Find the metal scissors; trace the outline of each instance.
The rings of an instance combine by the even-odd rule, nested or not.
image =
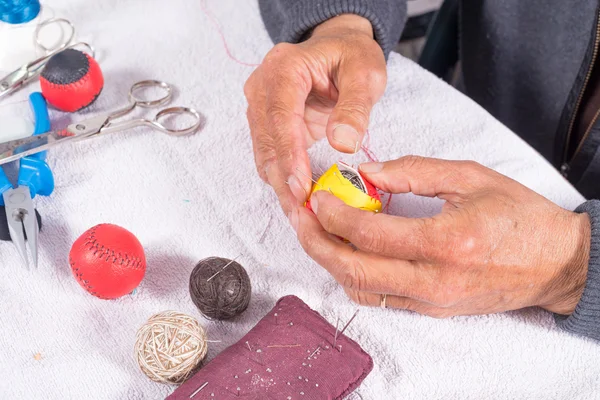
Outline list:
[[[115,121],[130,113],[137,107],[149,108],[163,105],[169,102],[172,96],[172,87],[165,82],[150,80],[134,83],[129,92],[129,105],[112,113],[98,116],[85,121],[71,124],[65,129],[51,131],[40,135],[14,140],[0,144],[0,165],[43,151],[58,145],[68,143],[95,135],[120,131],[140,126],[147,126],[172,136],[180,136],[194,133],[201,125],[202,119],[199,113],[194,109],[185,107],[171,107],[160,110],[153,119],[133,119],[125,121]],[[166,117],[175,117],[179,115],[186,116],[185,120],[191,119],[184,128],[169,128],[159,121]],[[141,90],[150,88],[162,91],[166,93],[161,97],[151,99],[139,94]]]
[[[34,266],[37,267],[38,259],[37,247],[39,226],[32,200],[37,194],[47,196],[54,191],[54,178],[49,166],[45,161],[45,151],[21,159],[17,185],[15,189],[0,166],[0,205],[5,205],[6,216],[11,240],[16,247],[27,269],[29,265],[27,253],[28,246]],[[46,102],[41,93],[35,92],[30,95],[29,100],[35,116],[35,127],[33,135],[40,135],[50,130],[50,123]]]
[[[39,75],[49,59],[56,54],[68,48],[72,48],[80,45],[88,48],[94,58],[94,50],[92,46],[84,42],[80,42],[71,44],[75,31],[75,29],[71,22],[63,18],[53,18],[41,22],[36,28],[34,35],[34,40],[36,45],[47,53],[46,55],[38,58],[28,63],[23,65],[19,68],[1,79],[0,80],[0,98],[9,94],[17,90]],[[50,24],[63,23],[70,27],[70,31],[65,40],[55,48],[49,48],[43,45],[39,39],[39,33],[42,28]]]

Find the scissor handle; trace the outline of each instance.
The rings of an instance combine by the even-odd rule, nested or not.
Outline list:
[[[199,112],[191,108],[185,107],[172,107],[161,110],[152,121],[147,121],[146,124],[150,124],[154,128],[166,134],[173,136],[184,136],[193,133],[198,130],[202,123],[202,118]],[[186,115],[192,117],[192,123],[184,128],[175,129],[167,127],[159,120],[168,116],[181,116]]]
[[[62,18],[52,18],[43,21],[37,26],[34,33],[34,37],[35,45],[37,46],[48,54],[61,50],[67,47],[74,37],[75,29],[73,25],[69,20]],[[39,34],[42,28],[46,26],[55,23],[64,23],[70,27],[70,33],[67,40],[62,40],[62,43],[57,47],[53,48],[49,48],[42,44],[39,38]]]
[[[34,35],[34,40],[36,45],[43,50],[46,54],[30,62],[24,66],[28,74],[25,80],[30,80],[39,74],[49,59],[53,56],[63,51],[63,50],[82,46],[87,48],[92,58],[95,58],[95,49],[90,44],[83,42],[71,43],[75,32],[75,28],[69,20],[62,18],[53,18],[41,22],[36,28]],[[67,40],[63,40],[56,48],[49,48],[43,45],[39,39],[39,33],[42,27],[46,26],[52,23],[56,23],[61,22],[70,26],[71,30]]]
[[[130,89],[129,94],[129,99],[132,104],[143,107],[155,107],[166,104],[172,98],[172,87],[168,83],[155,80],[146,80],[135,83]],[[154,98],[146,98],[135,93],[144,88],[156,88],[164,91],[165,93],[162,97]]]

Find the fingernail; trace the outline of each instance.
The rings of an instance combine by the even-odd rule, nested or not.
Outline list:
[[[270,161],[266,163],[263,168],[264,174],[265,179],[266,183],[270,184],[270,180],[269,173],[274,163],[273,161]]]
[[[300,202],[304,202],[306,199],[307,194],[303,187],[302,186],[299,179],[294,175],[292,175],[288,178],[287,182],[294,197]]]
[[[369,163],[364,163],[359,166],[360,171],[367,173],[375,173],[379,172],[383,169],[384,165],[383,163],[377,162],[367,162]]]
[[[350,151],[357,153],[359,146],[359,134],[355,129],[348,125],[339,125],[334,128],[333,135],[333,139],[339,143],[343,144]]]
[[[318,198],[317,200],[318,195],[316,194],[319,192],[314,192],[312,196],[311,195],[310,204],[312,209],[315,215],[318,211]]]
[[[273,164],[273,163],[274,162],[271,161],[267,162],[264,166],[264,171],[265,175],[269,176],[268,175],[269,169],[270,169]]]
[[[261,178],[265,183],[269,184],[269,168],[271,167],[272,163],[270,162],[263,167],[263,174],[261,175],[259,174]]]
[[[295,231],[297,231],[298,223],[298,210],[296,209],[294,209],[289,213],[288,218],[290,222],[290,223]]]

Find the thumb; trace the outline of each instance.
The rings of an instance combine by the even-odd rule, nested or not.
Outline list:
[[[360,148],[363,138],[368,127],[371,110],[384,92],[386,84],[386,73],[385,64],[373,66],[359,61],[340,65],[335,83],[339,93],[337,102],[329,118],[326,131],[330,145],[337,150],[346,153],[356,153]]]
[[[431,197],[438,197],[451,202],[467,197],[485,186],[491,178],[491,171],[479,164],[472,161],[455,161],[413,156],[406,156],[399,159],[381,163],[365,163],[360,165],[359,169],[364,178],[378,188],[390,193],[412,193],[417,195]]]

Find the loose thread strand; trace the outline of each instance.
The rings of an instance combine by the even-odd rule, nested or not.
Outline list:
[[[361,146],[361,150],[364,152],[368,159],[372,162],[379,162],[379,160],[374,153],[370,150],[371,138],[369,130],[367,130],[365,136],[365,142],[367,143]],[[390,192],[385,205],[383,208],[383,212],[387,212],[389,208],[393,194],[391,193]]]
[[[252,67],[256,67],[261,64],[248,63],[241,60],[234,56],[230,50],[228,45],[224,34],[218,22],[214,16],[210,12],[206,4],[206,0],[202,0],[200,3],[200,8],[209,19],[213,25],[216,29],[220,37],[227,55],[230,59],[239,64],[245,66]]]

